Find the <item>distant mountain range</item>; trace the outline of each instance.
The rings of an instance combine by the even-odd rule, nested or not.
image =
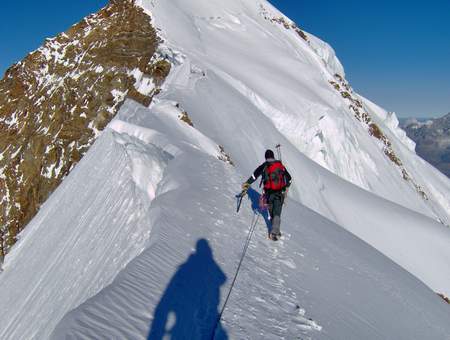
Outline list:
[[[400,120],[401,127],[405,130],[409,138],[411,138],[416,144],[416,152],[419,155],[437,168],[450,178],[450,112],[441,118],[434,118],[430,119],[422,118],[405,118]]]

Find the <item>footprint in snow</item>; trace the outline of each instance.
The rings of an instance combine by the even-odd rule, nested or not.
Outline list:
[[[322,330],[322,326],[321,326],[315,321],[311,319],[306,317],[306,313],[304,309],[303,309],[299,307],[301,306],[297,305],[294,312],[293,313],[292,317],[292,321],[296,326],[296,328],[301,330],[302,331],[320,331]]]
[[[279,260],[280,263],[286,266],[291,269],[296,269],[297,266],[296,265],[292,259],[288,258],[284,259]]]

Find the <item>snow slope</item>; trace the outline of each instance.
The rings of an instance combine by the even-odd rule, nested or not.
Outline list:
[[[161,26],[168,42],[179,48],[184,58],[176,58],[177,65],[168,80],[163,97],[178,101],[191,117],[197,129],[225,147],[241,171],[248,176],[260,162],[266,147],[281,143],[285,162],[295,179],[291,197],[347,229],[376,248],[421,279],[437,291],[449,291],[450,269],[447,264],[449,230],[427,219],[418,218],[413,213],[408,219],[401,214],[394,219],[379,220],[388,205],[394,213],[399,207],[382,203],[374,205],[372,201],[362,199],[359,190],[330,175],[320,167],[305,166],[307,157],[328,168],[338,175],[380,196],[424,215],[447,220],[448,214],[449,181],[436,175],[436,171],[404,146],[405,139],[394,138],[393,126],[386,130],[396,150],[401,150],[409,169],[433,194],[429,201],[425,201],[408,182],[404,181],[398,170],[378,147],[377,140],[370,137],[344,105],[342,97],[338,97],[328,83],[329,67],[306,42],[293,33],[268,21],[260,15],[261,7],[256,1],[230,1],[225,7],[213,1],[207,6],[201,1],[192,1],[189,6],[177,0],[169,2],[156,2],[154,7],[144,2],[152,12],[157,25]],[[273,16],[281,15],[264,1],[264,6],[274,12]],[[328,163],[320,162],[317,157],[327,155]],[[170,46],[164,51],[169,56],[174,53]],[[308,135],[320,135],[309,142]],[[430,267],[427,263],[437,263],[436,267]],[[169,25],[171,18],[178,25]],[[382,115],[381,108],[373,114]]]
[[[286,208],[285,239],[277,245],[266,239],[267,228],[263,218],[258,218],[256,231],[238,280],[221,321],[221,333],[217,338],[245,339],[297,338],[308,335],[318,339],[358,339],[362,337],[391,339],[439,339],[450,332],[450,327],[445,326],[450,310],[438,297],[410,275],[361,241],[307,208],[290,201]],[[209,339],[214,328],[214,322],[230,286],[247,232],[252,221],[252,201],[244,202],[242,214],[235,216],[233,194],[240,181],[233,168],[215,159],[198,152],[189,151],[170,162],[150,212],[159,216],[155,223],[147,248],[121,272],[111,285],[67,315],[58,326],[52,338],[120,339],[161,338],[165,323],[173,324],[172,336],[176,338]],[[213,253],[196,248],[197,240],[206,240]],[[203,164],[200,172],[196,164]]]
[[[231,283],[253,215],[251,201],[245,201],[241,213],[236,215],[233,195],[243,177],[233,167],[219,160],[211,152],[209,140],[193,128],[178,120],[171,102],[161,101],[150,111],[130,101],[125,104],[111,127],[122,133],[109,130],[102,135],[80,164],[46,204],[9,257],[0,279],[2,300],[22,282],[20,295],[11,296],[9,314],[0,320],[1,339],[29,338],[44,339],[51,335],[55,339],[123,339],[157,338],[165,322],[172,323],[174,338],[184,338],[179,334],[195,334],[192,338],[209,338]],[[293,201],[288,201],[284,216],[284,240],[276,244],[266,240],[267,227],[263,218],[259,218],[248,253],[221,321],[217,338],[250,339],[257,335],[260,339],[310,337],[320,339],[358,339],[362,337],[394,339],[441,339],[450,332],[447,322],[450,310],[440,298],[415,278],[369,246],[326,219]],[[387,221],[409,217],[412,213],[341,180],[341,187],[328,189],[378,208]],[[321,168],[305,157],[304,167],[314,171]],[[96,181],[95,190],[86,190],[86,178]],[[422,216],[412,216],[420,219],[432,229],[434,222]],[[71,235],[66,242],[62,238],[49,239],[49,235],[67,235]],[[96,218],[77,218],[69,215],[88,216],[94,210]],[[118,275],[112,278],[107,268],[114,268]],[[41,282],[30,285],[37,272]],[[330,181],[337,176],[323,170]],[[149,178],[155,178],[145,186],[139,185]],[[84,192],[89,199],[75,199]],[[144,118],[154,129],[145,127]],[[205,147],[199,148],[199,138]],[[332,202],[340,197],[329,197]],[[144,189],[156,187],[156,191]]]
[[[210,339],[214,331],[217,339],[425,339],[449,339],[450,308],[432,290],[450,295],[450,230],[435,220],[449,221],[448,196],[450,184],[414,154],[393,123],[386,122],[382,110],[363,101],[390,138],[411,173],[427,190],[431,200],[424,201],[381,151],[377,143],[348,111],[346,104],[327,81],[342,68],[329,47],[313,37],[309,44],[291,31],[264,18],[264,14],[281,15],[265,1],[142,1],[141,5],[150,11],[166,42],[159,52],[175,64],[159,98],[148,109],[128,100],[114,120],[21,235],[21,239],[6,258],[0,281],[0,339],[161,339],[163,331],[171,329],[173,339]],[[284,160],[295,180],[282,218],[283,241],[274,244],[266,239],[267,225],[261,216],[256,221],[256,230],[220,322],[214,326],[230,289],[251,222],[255,222],[251,201],[246,200],[239,215],[235,214],[234,194],[262,158],[265,148],[282,143]],[[191,116],[193,127],[178,119],[184,110]],[[224,162],[220,144],[231,157],[236,167]],[[253,203],[258,194],[251,192]]]
[[[0,320],[0,339],[44,339],[42,332],[48,332],[68,310],[79,304],[109,284],[120,269],[132,258],[141,252],[150,232],[148,226],[152,223],[148,218],[149,196],[140,193],[132,177],[129,154],[141,153],[141,162],[152,168],[156,186],[167,159],[164,154],[150,146],[143,146],[136,143],[127,145],[123,143],[126,139],[115,141],[111,133],[102,136],[70,177],[79,178],[76,182],[69,179],[53,193],[40,212],[21,235],[20,240],[10,253],[0,276],[1,306],[3,316]]]
[[[239,164],[250,172],[265,145],[256,145],[259,135],[267,138],[259,140],[270,145],[272,130],[277,129],[294,148],[341,177],[369,191],[450,225],[450,212],[447,201],[443,201],[442,197],[448,197],[450,192],[450,182],[434,181],[435,170],[431,167],[424,165],[419,172],[414,172],[414,164],[408,164],[407,170],[414,173],[413,179],[422,185],[431,202],[425,201],[409,182],[402,180],[401,172],[382,151],[379,141],[369,135],[366,128],[357,121],[348,106],[348,102],[328,83],[342,67],[327,44],[317,44],[317,38],[312,37],[309,43],[302,39],[292,30],[287,30],[284,26],[266,19],[285,17],[265,1],[245,0],[213,1],[193,0],[187,5],[183,0],[161,1],[142,1],[142,5],[152,13],[156,24],[160,28],[168,46],[184,55],[185,60],[175,80],[168,89],[190,114],[200,130],[214,139],[219,139],[235,158],[247,160]],[[395,151],[402,152],[405,139],[393,138],[392,143]],[[199,69],[207,73],[206,79],[196,79],[194,72]],[[383,121],[378,122],[386,133],[394,129]],[[236,105],[236,99],[239,95],[245,99],[246,106]],[[316,210],[312,201],[302,197],[302,202]],[[271,130],[260,132],[261,119]],[[240,143],[230,143],[230,134],[240,139]],[[401,155],[412,159],[418,163],[416,154]],[[222,119],[228,122],[231,118],[235,123],[224,125]],[[217,92],[229,88],[228,94]],[[253,118],[257,123],[249,123]]]

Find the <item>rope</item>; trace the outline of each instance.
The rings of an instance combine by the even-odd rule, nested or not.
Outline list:
[[[236,282],[239,272],[247,251],[253,234],[258,221],[260,215],[256,213],[255,213],[252,219],[251,227],[246,239],[240,260],[228,293],[224,303],[217,319],[212,333],[211,340],[214,340],[216,330],[221,320],[232,291]],[[256,215],[256,220],[255,218]]]

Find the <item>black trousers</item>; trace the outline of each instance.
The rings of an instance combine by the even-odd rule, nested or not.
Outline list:
[[[272,228],[271,233],[279,235],[281,234],[280,230],[281,218],[282,207],[284,202],[284,196],[282,191],[272,191],[270,192],[266,192],[268,207],[269,212],[271,220]]]

